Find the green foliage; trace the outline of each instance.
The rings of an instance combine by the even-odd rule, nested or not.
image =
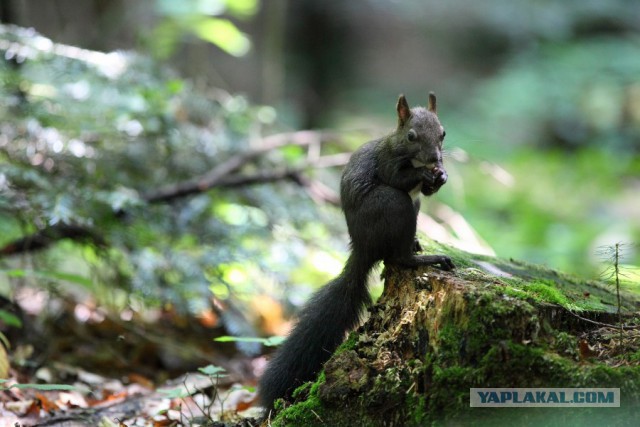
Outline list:
[[[640,133],[640,105],[638,101],[637,75],[640,71],[640,58],[637,54],[640,42],[636,37],[620,38],[596,38],[579,42],[541,44],[538,48],[526,50],[514,56],[497,75],[483,84],[469,103],[464,115],[468,118],[455,126],[464,147],[472,141],[482,141],[482,145],[474,146],[475,151],[506,155],[523,144],[540,147],[575,148],[591,145],[606,152],[618,153],[622,150],[640,150],[637,137]],[[483,110],[481,116],[469,113]],[[496,128],[495,123],[506,123]]]
[[[31,31],[0,27],[0,39],[12,47],[0,62],[0,115],[4,117],[0,139],[0,236],[0,246],[33,233],[70,225],[88,231],[86,238],[56,244],[55,250],[37,253],[35,267],[26,270],[9,259],[1,272],[13,282],[60,283],[103,289],[123,289],[145,297],[145,301],[171,301],[180,308],[196,310],[209,299],[212,289],[218,298],[244,298],[254,292],[283,290],[289,279],[288,272],[306,256],[305,239],[313,237],[317,245],[326,245],[333,232],[306,234],[302,225],[316,220],[316,229],[326,223],[342,223],[321,218],[331,212],[320,212],[299,186],[283,183],[217,189],[165,202],[149,202],[148,195],[171,184],[188,182],[250,148],[259,148],[259,142],[249,140],[264,132],[274,132],[272,107],[250,105],[244,98],[220,92],[204,93],[156,66],[147,58],[121,53],[102,54],[54,44]],[[251,161],[237,171],[239,176],[272,170],[300,159],[275,149]]]
[[[232,21],[218,16],[226,14],[242,19],[253,16],[258,11],[258,0],[186,0],[178,2],[170,0],[156,0],[156,10],[162,18],[153,31],[153,37],[149,40],[152,50],[161,58],[171,55],[177,47],[177,43],[186,34],[190,34],[215,45],[227,53],[234,56],[243,56],[250,50],[251,43],[247,35],[241,31]]]
[[[447,145],[465,150],[453,150],[448,164],[452,186],[437,196],[461,213],[501,256],[524,259],[593,277],[600,269],[594,256],[598,246],[619,241],[631,243],[640,241],[640,226],[634,206],[634,187],[640,174],[640,101],[637,80],[640,71],[639,40],[634,36],[620,37],[598,37],[582,40],[542,43],[514,54],[496,75],[483,82],[456,114],[444,119],[448,132]],[[628,259],[629,264],[640,264],[640,252],[635,251]]]

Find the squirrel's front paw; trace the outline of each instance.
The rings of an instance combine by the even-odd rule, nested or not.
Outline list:
[[[413,252],[416,253],[422,252],[423,250],[423,249],[419,241],[416,236],[416,238],[414,240]]]
[[[456,268],[451,258],[445,255],[437,255],[437,262],[434,264],[437,266],[441,269],[446,271],[450,271]]]
[[[431,195],[435,193],[447,182],[448,176],[446,172],[443,168],[438,167],[434,167],[432,170],[426,171],[423,175],[423,184],[421,190],[422,193],[427,196]]]

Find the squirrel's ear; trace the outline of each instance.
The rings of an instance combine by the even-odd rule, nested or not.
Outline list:
[[[403,126],[406,122],[411,116],[410,108],[406,100],[405,96],[401,94],[398,99],[397,103],[398,121],[398,126]]]
[[[432,113],[437,115],[436,101],[436,97],[434,93],[432,92],[429,93],[428,102],[428,111],[432,112]]]

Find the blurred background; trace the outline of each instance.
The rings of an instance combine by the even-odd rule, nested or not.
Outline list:
[[[233,305],[257,310],[261,334],[281,334],[276,318],[292,310],[342,268],[349,241],[337,201],[339,173],[349,151],[394,129],[396,96],[404,92],[411,105],[426,105],[428,91],[437,92],[439,116],[446,129],[448,185],[423,205],[422,229],[434,239],[474,252],[534,262],[596,280],[602,270],[601,246],[624,243],[625,267],[639,266],[640,216],[640,1],[470,1],[314,0],[138,0],[3,0],[0,9],[3,25],[0,47],[3,51],[0,152],[0,244],[3,288],[45,281],[55,288],[88,291],[116,305],[168,301],[195,312],[213,298],[226,317],[234,317]],[[179,194],[167,185],[192,183],[231,159],[241,163],[214,179],[210,190]],[[256,335],[245,323],[228,321],[228,328],[237,334]]]

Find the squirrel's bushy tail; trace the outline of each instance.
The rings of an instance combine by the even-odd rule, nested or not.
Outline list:
[[[268,412],[273,406],[273,402],[278,398],[290,396],[294,389],[304,382],[312,380],[319,371],[322,365],[344,339],[345,333],[356,326],[364,309],[370,304],[371,300],[367,287],[368,272],[376,262],[357,256],[353,251],[342,273],[314,294],[300,313],[299,320],[287,339],[270,362],[260,381],[260,393],[262,402]]]

